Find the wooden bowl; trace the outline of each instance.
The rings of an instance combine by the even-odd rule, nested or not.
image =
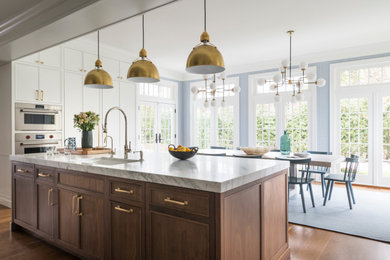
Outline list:
[[[267,147],[241,147],[240,149],[246,153],[248,155],[262,155],[268,152],[269,152],[269,148]]]

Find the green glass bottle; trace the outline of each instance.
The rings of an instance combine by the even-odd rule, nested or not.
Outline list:
[[[284,130],[284,134],[281,136],[280,141],[280,151],[282,155],[289,155],[290,153],[290,137],[288,135],[286,130]]]

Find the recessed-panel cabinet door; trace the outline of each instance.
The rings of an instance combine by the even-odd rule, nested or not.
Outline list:
[[[40,71],[39,75],[40,91],[40,101],[46,102],[49,103],[61,104],[62,99],[61,92],[62,94],[61,87],[61,74],[59,70],[55,69],[40,67],[39,71]]]
[[[37,102],[39,99],[39,93],[36,91],[39,91],[38,66],[26,64],[19,63],[15,63],[14,66],[15,98],[18,101],[33,102]]]
[[[74,114],[80,113],[83,109],[83,87],[82,82],[83,78],[82,74],[70,72],[65,72],[64,75],[65,103],[64,101],[64,134],[65,138],[72,137],[76,137],[76,143],[78,147],[81,147],[81,135],[80,131],[73,126],[73,120]]]
[[[113,81],[114,80],[118,80],[120,79],[119,72],[119,61],[110,58],[104,57],[102,57],[103,67],[103,69],[107,71],[110,75]]]
[[[58,240],[66,244],[67,245],[75,248],[79,248],[79,216],[75,212],[76,203],[77,197],[77,193],[67,190],[63,189],[59,189],[58,192]]]
[[[54,234],[54,208],[56,204],[54,196],[54,188],[53,186],[41,183],[37,183],[37,220],[38,218],[37,225],[37,229],[46,235],[50,238],[52,238]]]
[[[34,199],[34,186],[33,179],[24,177],[14,176],[13,180],[14,184],[14,197],[15,203],[14,201],[15,209],[15,220],[22,223],[16,223],[31,228],[36,225],[34,224],[35,220]]]
[[[121,203],[111,202],[111,259],[116,260],[126,259],[129,260],[136,260],[143,259],[142,246],[143,242],[142,229],[142,208],[136,207]]]
[[[127,80],[127,74],[129,69],[131,65],[131,63],[123,62],[121,60],[120,65],[120,75],[119,75],[121,80]]]
[[[100,259],[104,259],[104,220],[103,218],[104,214],[103,199],[84,194],[78,197],[80,208],[79,206],[80,220],[80,246],[81,250],[87,254]]]
[[[24,57],[18,60],[19,61],[31,63],[38,64],[39,62],[39,53],[37,52],[38,53],[34,53],[30,55]]]
[[[151,237],[149,241],[151,241],[150,249],[151,251],[151,259],[155,260],[178,259],[200,259],[198,260],[210,259],[209,236],[209,226],[206,224],[193,221],[152,211],[150,219],[150,226]]]
[[[85,73],[87,73],[95,68],[95,63],[97,59],[97,55],[88,53],[83,52],[83,68]]]
[[[77,72],[82,72],[83,66],[83,55],[82,51],[72,49],[68,48],[64,48],[64,68],[67,70],[69,70]]]
[[[61,50],[59,46],[57,46],[41,51],[39,54],[39,60],[41,65],[56,67],[60,67],[61,65]]]

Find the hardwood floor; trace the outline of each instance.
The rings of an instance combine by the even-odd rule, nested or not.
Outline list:
[[[291,260],[333,260],[383,260],[390,259],[390,244],[328,231],[327,231],[293,224],[289,224],[289,240],[291,251]],[[11,233],[9,229],[9,225],[11,218],[11,210],[0,205],[0,259],[46,260],[50,260],[54,259],[59,260],[71,260],[78,259],[32,236],[21,231]]]

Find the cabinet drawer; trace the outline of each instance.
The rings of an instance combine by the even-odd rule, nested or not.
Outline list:
[[[34,171],[34,165],[32,164],[20,163],[17,163],[13,164],[13,173],[16,173],[21,175],[33,177]]]
[[[38,166],[36,166],[36,180],[39,181],[44,181],[52,183],[54,182],[55,170],[56,169],[44,167]]]
[[[167,188],[158,187],[153,185],[150,189],[150,200],[151,205],[163,207],[177,210],[188,213],[193,214],[209,217],[210,213],[210,198],[209,194],[201,192],[193,191],[194,190],[177,189],[173,187]]]
[[[83,175],[78,173],[74,173],[59,171],[58,174],[58,183],[64,185],[70,186],[83,189],[86,190],[95,192],[104,193],[104,179],[100,178],[96,178]]]
[[[144,191],[143,193],[143,185],[135,183],[129,183],[117,181],[110,181],[110,194],[115,197],[115,196],[119,196],[123,198],[132,200],[141,201],[141,203],[144,199],[143,198]]]

